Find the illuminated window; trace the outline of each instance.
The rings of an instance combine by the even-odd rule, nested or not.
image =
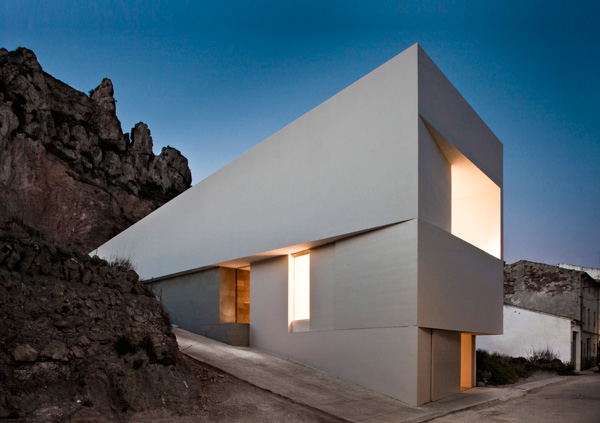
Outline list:
[[[425,122],[427,128],[451,166],[451,233],[456,236],[496,257],[501,259],[501,252],[502,238],[501,233],[502,219],[501,188],[483,172],[430,124]]]
[[[452,193],[451,230],[452,234],[472,244],[497,258],[501,258],[501,190],[496,184],[471,162],[463,156],[461,159],[455,161],[451,166]]]
[[[289,256],[289,299],[288,306],[289,310],[288,317],[288,323],[291,331],[297,331],[308,330],[307,324],[310,317],[310,255],[308,251],[306,251]]]
[[[474,349],[473,351],[474,343],[474,335],[467,333],[461,333],[461,381],[460,385],[462,390],[469,389],[473,387],[473,361]]]

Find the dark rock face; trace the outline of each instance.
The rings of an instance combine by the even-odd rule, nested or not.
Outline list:
[[[160,301],[139,279],[134,271],[111,265],[96,257],[74,254],[40,241],[12,236],[3,230],[0,235],[0,359],[0,419],[19,418],[29,421],[60,421],[95,416],[91,421],[115,421],[123,411],[137,411],[163,407],[187,411],[199,397],[196,379],[176,361],[177,346],[168,317]]]
[[[133,128],[131,138],[123,133],[117,116],[112,82],[106,78],[88,96],[72,88],[44,72],[32,51],[20,48],[12,52],[0,48],[0,205],[0,222],[15,220],[37,229],[48,240],[83,253],[89,252],[191,186],[191,174],[186,159],[175,149],[166,146],[158,157],[152,153],[153,142],[148,126],[140,122]]]

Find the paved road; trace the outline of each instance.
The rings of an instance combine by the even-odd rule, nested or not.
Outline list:
[[[568,378],[563,382],[530,392],[523,396],[515,399],[457,413],[431,421],[437,423],[497,423],[516,422],[539,423],[600,423],[600,374],[585,374]]]

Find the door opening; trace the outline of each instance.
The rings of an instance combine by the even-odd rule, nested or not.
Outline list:
[[[461,387],[461,391],[469,389],[473,387],[474,361],[474,336],[469,333],[461,333],[461,379],[460,383]]]

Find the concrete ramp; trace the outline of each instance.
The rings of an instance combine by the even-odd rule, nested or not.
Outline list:
[[[402,422],[407,423],[426,422],[453,413],[496,401],[504,401],[523,396],[529,391],[564,381],[566,377],[555,377],[526,384],[501,388],[494,387],[474,388],[419,407],[410,406],[402,402],[290,360],[249,347],[236,347],[206,338],[181,329],[174,329],[181,352],[189,356],[221,370],[262,389],[280,395],[300,404],[306,405],[351,422],[380,423]]]
[[[278,356],[248,347],[237,347],[218,342],[178,328],[174,330],[181,352],[189,356],[219,369],[260,388],[288,398],[292,401],[312,407],[352,422],[382,422],[411,420],[416,417],[423,417],[427,412],[423,408],[414,407],[357,385],[337,378],[320,371]]]

